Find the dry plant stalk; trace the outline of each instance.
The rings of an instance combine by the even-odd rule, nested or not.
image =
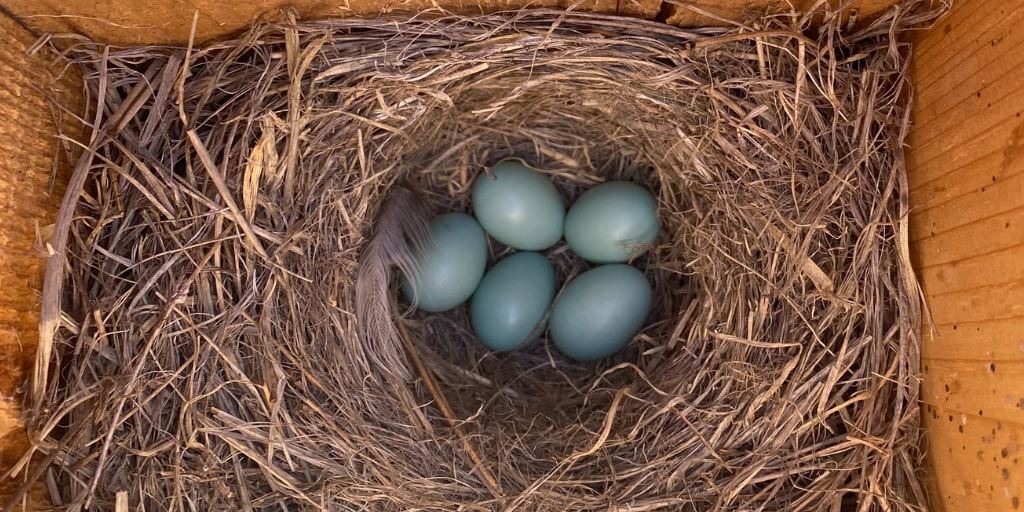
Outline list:
[[[901,144],[908,125],[907,54],[901,33],[928,25],[947,6],[911,0],[855,32],[827,10],[760,18],[733,29],[684,30],[652,22],[582,13],[535,10],[475,17],[446,14],[260,25],[230,41],[190,48],[110,48],[66,38],[68,60],[84,68],[95,133],[76,172],[54,240],[65,260],[52,265],[65,281],[48,280],[44,322],[58,328],[40,363],[28,425],[35,443],[11,476],[27,482],[44,481],[57,505],[72,510],[322,510],[607,511],[611,510],[924,511],[918,422],[919,290],[908,262],[906,180]],[[657,300],[650,323],[622,355],[587,366],[564,359],[546,342],[510,355],[489,354],[474,340],[463,310],[441,315],[381,311],[360,338],[355,273],[385,199],[401,185],[415,191],[433,212],[468,211],[468,188],[485,166],[513,154],[548,172],[568,200],[600,180],[628,178],[659,196],[665,232],[656,247],[638,264],[655,284]],[[563,278],[587,267],[562,246],[548,253]],[[370,303],[384,308],[395,300],[393,279],[378,272]]]

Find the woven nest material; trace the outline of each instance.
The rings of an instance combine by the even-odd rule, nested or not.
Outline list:
[[[112,48],[61,38],[69,61],[81,65],[94,109],[85,116],[94,128],[70,184],[53,238],[43,305],[42,348],[28,406],[33,448],[13,473],[29,484],[42,479],[58,506],[158,510],[445,510],[483,511],[738,510],[924,510],[917,394],[921,303],[907,248],[907,184],[901,145],[909,123],[905,32],[931,23],[944,6],[912,1],[853,31],[832,11],[779,15],[728,28],[684,30],[653,22],[581,13],[537,10],[474,17],[430,12],[418,16],[262,24],[232,40],[195,48]],[[474,339],[464,308],[442,314],[409,313],[397,298],[394,271],[384,283],[384,319],[397,336],[358,335],[354,277],[369,240],[386,228],[373,223],[401,188],[413,191],[433,214],[469,210],[469,188],[487,166],[513,155],[549,174],[568,202],[601,180],[620,179],[641,183],[659,198],[663,232],[649,253],[635,262],[655,286],[655,304],[647,325],[622,354],[588,365],[564,358],[547,340],[513,354],[490,354]],[[561,243],[546,253],[563,282],[589,267]],[[492,260],[509,251],[492,242]]]

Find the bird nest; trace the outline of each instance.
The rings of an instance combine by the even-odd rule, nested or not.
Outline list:
[[[924,510],[918,414],[920,293],[908,259],[906,180],[902,144],[909,122],[905,32],[931,23],[943,6],[911,1],[856,29],[828,9],[760,18],[728,28],[686,30],[651,21],[542,9],[473,17],[432,11],[416,16],[261,24],[232,40],[187,48],[114,48],[58,37],[68,61],[83,67],[91,129],[55,226],[44,294],[40,357],[26,405],[33,447],[12,473],[26,482],[45,481],[56,506],[156,510],[764,510]],[[469,190],[488,165],[515,156],[549,175],[567,202],[606,179],[639,182],[658,198],[662,232],[654,246],[635,262],[654,286],[654,305],[647,324],[622,353],[592,364],[563,357],[547,339],[512,354],[489,353],[474,337],[464,308],[438,315],[412,311],[400,301],[388,253],[367,256],[365,248],[387,228],[376,221],[401,190],[409,190],[431,214],[469,210]],[[374,262],[390,272],[373,307],[388,336],[360,325],[356,297],[357,269]],[[545,252],[563,282],[589,267],[561,243]],[[491,242],[492,262],[509,250]]]

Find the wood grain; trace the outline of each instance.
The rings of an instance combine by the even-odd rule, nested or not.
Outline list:
[[[922,394],[932,475],[930,486],[938,509],[952,511],[984,510],[992,512],[1020,510],[1024,496],[1024,396],[1024,117],[1024,98],[1020,93],[1024,85],[1024,31],[1018,29],[1024,20],[1024,1],[988,2],[984,0],[960,0],[936,29],[918,39],[911,68],[916,90],[908,157],[912,212],[910,219],[913,255],[939,334],[924,333]]]
[[[259,19],[277,19],[284,9],[294,9],[301,18],[352,16],[372,16],[393,12],[417,12],[436,7],[462,13],[493,12],[524,7],[549,7],[566,8],[575,5],[577,9],[662,20],[681,26],[717,26],[748,17],[750,13],[810,8],[818,0],[692,0],[665,2],[661,0],[335,0],[255,0],[247,2],[210,0],[194,0],[187,2],[139,2],[131,0],[3,0],[2,5],[31,29],[38,32],[74,32],[88,35],[98,41],[119,44],[183,44],[188,41],[194,11],[199,11],[196,39],[201,42],[233,34]],[[856,0],[844,10],[848,14],[856,10],[860,19],[865,19],[895,4],[899,0]],[[696,10],[672,4],[686,4],[694,6]],[[847,2],[831,0],[837,6]]]
[[[492,12],[523,7],[542,7],[565,8],[577,4],[577,0],[264,0],[241,1],[195,0],[184,2],[139,2],[132,0],[111,0],[100,2],[93,0],[5,0],[1,3],[12,14],[33,30],[39,32],[72,32],[88,35],[98,41],[116,44],[169,44],[184,45],[188,41],[194,11],[199,13],[196,35],[196,42],[208,41],[237,33],[257,20],[266,19],[277,20],[285,9],[294,9],[300,19],[355,16],[366,17],[395,12],[418,12],[437,7],[464,14]],[[575,8],[582,10],[654,18],[661,8],[661,0],[582,0]]]
[[[1018,28],[1024,20],[1024,1],[961,0],[937,29],[919,38],[912,70],[916,85],[915,120],[908,156],[913,212],[910,219],[915,260],[941,336],[924,335],[922,384],[934,496],[945,510],[1017,511],[1024,496],[1024,454],[1017,451],[1024,438],[1024,410],[1018,405],[1024,397],[1024,122],[1024,50],[1024,32]],[[0,69],[0,104],[6,116],[0,131],[0,160],[6,168],[0,183],[0,279],[5,291],[0,300],[0,368],[13,369],[0,384],[5,402],[0,418],[0,447],[22,447],[25,440],[5,431],[17,423],[8,404],[34,346],[40,260],[33,250],[36,218],[45,227],[56,205],[47,189],[56,146],[55,127],[41,93],[30,86],[44,79],[32,72],[39,64],[21,53],[33,37],[5,17],[0,15]],[[256,19],[278,16],[285,5],[294,5],[301,17],[368,15],[432,7],[431,0],[389,1],[285,1],[225,2],[209,0],[176,3],[72,0],[5,0],[2,5],[34,31],[73,31],[116,43],[183,43],[188,37],[193,11],[200,10],[197,40],[208,40],[235,32]],[[654,18],[660,14],[670,22],[683,25],[719,24],[723,21],[653,0],[589,0],[579,8]],[[788,4],[746,0],[694,0],[692,4],[721,18],[740,19],[749,11],[788,8]],[[516,0],[437,1],[438,5],[461,12],[494,11],[523,5]],[[893,4],[893,0],[865,0],[855,5],[863,17]],[[546,0],[533,6],[568,6],[572,1]],[[2,448],[0,464],[13,456]]]
[[[60,82],[52,78],[58,69],[47,65],[53,55],[28,56],[24,52],[35,39],[10,19],[0,14],[0,159],[0,301],[0,476],[21,457],[28,446],[28,440],[20,423],[21,383],[27,377],[34,361],[38,335],[39,295],[45,254],[37,242],[45,236],[47,225],[53,222],[68,173],[67,159],[55,160],[58,150],[56,121],[45,96],[52,95],[72,106],[85,104],[80,92],[81,76],[73,73]],[[17,482],[5,481],[0,484],[0,504],[5,499]],[[52,193],[49,182],[55,170],[57,175]],[[77,129],[71,124],[64,124],[71,134]]]

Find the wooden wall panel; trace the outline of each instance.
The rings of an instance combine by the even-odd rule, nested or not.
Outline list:
[[[85,105],[81,91],[81,76],[73,73],[60,82],[53,79],[59,68],[46,65],[56,57],[52,54],[26,55],[25,51],[35,38],[10,19],[0,14],[0,476],[24,455],[29,442],[20,421],[21,385],[34,364],[39,314],[39,292],[45,260],[36,243],[37,237],[55,218],[69,170],[66,158],[54,163],[58,153],[57,126],[47,96],[55,97],[69,106]],[[0,483],[0,505],[6,504],[6,497],[18,484],[7,480]],[[43,492],[41,486],[35,489],[33,503],[46,503],[37,497]],[[75,134],[78,127],[66,123],[66,133]],[[51,192],[50,181],[56,182]],[[36,510],[31,505],[25,510]]]
[[[566,8],[579,2],[576,9],[649,18],[656,18],[661,8],[661,0],[316,0],[191,0],[167,2],[157,1],[115,0],[0,0],[0,4],[11,14],[35,32],[73,32],[87,35],[98,41],[122,45],[141,44],[184,44],[188,41],[194,13],[198,11],[196,41],[201,42],[237,33],[259,19],[278,19],[283,9],[294,9],[300,18],[314,18],[376,15],[394,12],[417,12],[437,7],[465,14],[501,11],[525,6],[534,7]],[[724,0],[728,3],[739,0]]]
[[[1024,313],[1024,77],[1024,0],[994,2],[987,0],[958,0],[951,13],[917,41],[911,70],[916,92],[908,157],[912,212],[910,219],[912,252],[939,334],[924,333],[922,393],[932,475],[930,485],[938,511],[1020,511],[1024,502]]]
[[[253,0],[246,1],[192,0],[168,2],[142,2],[130,0],[0,0],[0,6],[35,32],[74,32],[89,35],[98,41],[120,44],[184,44],[188,40],[194,11],[199,11],[196,41],[204,41],[235,33],[260,18],[278,18],[283,8],[293,8],[302,17],[372,16],[392,12],[415,12],[437,7],[463,13],[491,12],[524,7],[543,7],[564,8],[577,4],[577,9],[664,20],[680,26],[722,25],[727,20],[744,19],[749,13],[809,8],[820,0],[674,0],[670,3],[659,0]],[[846,11],[857,10],[863,20],[899,2],[893,0],[829,0],[835,5],[849,4]],[[697,7],[697,11],[676,5],[684,2]],[[700,15],[701,11],[712,13],[711,17]]]
[[[930,483],[939,511],[1020,511],[1024,493],[1024,299],[1024,111],[1024,1],[958,0],[952,12],[931,32],[919,38],[912,70],[916,91],[908,164],[910,168],[912,251],[940,335],[924,334],[922,394],[933,478]],[[295,5],[301,16],[371,15],[396,10],[416,10],[435,5],[431,0],[296,0],[149,2],[72,0],[2,0],[3,6],[34,31],[75,31],[116,43],[182,43],[187,39],[193,11],[199,10],[199,41],[235,32],[259,17],[276,16],[285,5]],[[19,73],[25,57],[19,53],[32,38],[0,15],[0,35],[8,49],[0,91],[22,114],[14,132],[0,131],[0,140],[10,155],[27,156],[15,182],[0,191],[25,200],[4,203],[2,217],[38,218],[45,224],[51,203],[45,194],[48,169],[52,168],[53,127],[41,107],[39,92],[26,85],[41,79]],[[3,262],[5,295],[26,307],[10,308],[0,327],[0,347],[30,355],[33,337],[33,287],[37,285],[38,262],[30,255],[33,226],[4,223],[3,253],[19,255]],[[582,8],[662,19],[685,25],[721,22],[656,0],[589,0]],[[722,18],[740,19],[750,10],[787,9],[791,3],[766,0],[693,0],[693,4]],[[522,6],[521,0],[439,0],[437,4],[461,12],[491,11]],[[856,5],[865,17],[897,0],[864,0]],[[570,0],[546,0],[531,5],[567,6]],[[10,416],[0,416],[0,433],[15,424]],[[5,388],[0,408],[9,408],[11,388]],[[806,7],[810,0],[791,4]],[[39,114],[24,117],[33,108]]]

